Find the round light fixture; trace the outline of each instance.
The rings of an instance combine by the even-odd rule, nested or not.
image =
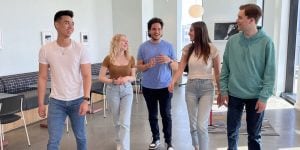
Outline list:
[[[202,5],[196,4],[192,5],[191,5],[189,9],[189,13],[191,17],[197,18],[202,16],[204,12],[204,7],[203,9]]]

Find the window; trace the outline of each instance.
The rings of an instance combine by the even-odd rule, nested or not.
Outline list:
[[[184,46],[190,43],[190,40],[189,35],[188,35],[191,23],[202,20],[202,16],[197,18],[194,18],[190,16],[189,11],[190,7],[195,4],[202,5],[202,0],[182,0],[181,23],[181,40],[178,47],[180,48],[177,52],[177,57],[179,61],[183,52],[181,51]]]

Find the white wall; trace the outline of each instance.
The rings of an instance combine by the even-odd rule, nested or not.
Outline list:
[[[147,24],[149,20],[153,17],[153,11],[154,13],[153,6],[153,0],[142,0],[142,34],[143,40],[142,40],[143,42],[147,40],[148,38],[149,40],[148,33],[148,29]]]
[[[127,35],[129,39],[129,43],[131,50],[132,55],[136,56],[139,47],[141,43],[145,41],[148,37],[146,36],[147,26],[147,22],[153,17],[157,17],[161,18],[164,22],[164,29],[163,27],[164,32],[163,39],[164,39],[172,43],[175,50],[177,46],[177,1],[169,0],[133,0],[127,1],[113,0],[112,4],[113,12],[113,34],[119,33],[123,33]]]
[[[285,79],[287,52],[287,46],[289,19],[289,10],[290,0],[284,0],[286,1],[278,0],[265,0],[264,26],[264,29],[269,36],[273,39],[275,47],[276,53],[276,76],[275,93],[277,96],[284,91],[285,85]]]
[[[128,38],[129,42],[130,51],[133,56],[136,56],[138,47],[142,42],[143,37],[142,30],[142,1],[140,0],[132,0],[128,1],[118,0],[112,0],[113,22],[113,32],[114,34],[121,33],[125,34]]]
[[[214,44],[218,49],[220,52],[221,56],[221,60],[223,60],[223,54],[225,49],[226,41],[213,41],[214,37],[214,23],[219,22],[232,22],[236,21],[237,15],[239,10],[239,6],[243,4],[250,3],[255,3],[255,1],[253,0],[238,0],[240,1],[232,0],[205,0],[207,1],[203,1],[203,6],[205,10],[203,17],[203,21],[207,24],[209,35]]]
[[[182,44],[182,40],[183,38],[182,37],[184,36],[182,30],[182,23],[183,19],[182,15],[183,7],[182,9],[183,4],[182,0],[177,0],[177,31],[176,29],[177,36],[177,40],[176,44],[177,43],[175,48],[176,48],[177,57],[177,61],[179,62],[181,58],[182,53],[182,49],[184,45]]]
[[[163,32],[163,39],[167,40],[168,41],[172,44],[175,51],[181,52],[181,50],[177,48],[177,36],[179,36],[181,34],[177,32],[177,28],[179,28],[180,24],[179,25],[177,21],[178,16],[181,16],[181,14],[178,10],[177,12],[177,0],[154,0],[154,16],[162,19],[164,23]]]
[[[108,49],[108,45],[112,32],[112,15],[111,0],[84,0],[86,1],[78,0],[63,0],[65,1],[57,0],[46,1],[28,0],[24,1],[14,0],[4,1],[6,2],[1,1],[0,8],[0,16],[1,20],[0,25],[0,30],[3,36],[3,49],[0,50],[0,76],[33,71],[38,71],[38,53],[41,46],[41,31],[51,31],[56,37],[56,32],[53,23],[53,17],[56,11],[63,9],[70,9],[74,11],[75,30],[72,36],[73,39],[79,41],[80,37],[80,31],[84,31],[89,33],[89,45],[87,47],[91,54],[92,62],[102,62],[104,50]]]

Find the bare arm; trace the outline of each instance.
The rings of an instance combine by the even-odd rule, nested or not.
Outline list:
[[[138,60],[137,63],[137,69],[143,72],[144,71],[145,71],[150,68],[152,68],[155,64],[155,58],[152,58],[149,63],[144,63],[144,61],[142,60]]]
[[[169,92],[173,92],[174,88],[174,86],[179,77],[183,75],[182,74],[186,65],[187,65],[187,57],[186,55],[182,55],[179,65],[179,68],[178,65],[177,61],[176,63],[177,63],[176,65],[178,66],[173,66],[179,69],[177,69],[177,70],[174,75],[171,82],[168,87]],[[172,65],[172,64],[173,63],[169,64]]]
[[[131,82],[135,80],[136,79],[135,75],[136,71],[136,68],[131,68],[131,75],[129,76],[121,77],[117,79],[109,79],[106,75],[106,71],[107,73],[108,68],[104,66],[102,66],[100,70],[99,76],[99,80],[104,83],[109,84],[113,83],[114,84],[123,84],[127,82]]]
[[[84,93],[84,97],[90,97],[91,83],[92,82],[91,79],[91,64],[82,64],[80,65],[81,69],[81,72],[83,80],[83,87]]]
[[[171,57],[161,54],[157,56],[156,57],[156,62],[162,64],[169,64],[171,69],[174,71],[176,71],[178,68],[178,63],[170,58]]]
[[[213,60],[213,67],[214,71],[215,81],[217,85],[217,90],[218,94],[221,94],[220,87],[220,57],[218,54]]]
[[[121,84],[126,84],[124,83],[135,81],[136,77],[135,76],[136,72],[136,68],[131,68],[131,75],[130,76],[120,77],[118,79],[114,80],[114,82],[112,83],[120,85]]]
[[[228,97],[226,97],[222,98],[221,94],[220,85],[220,57],[218,54],[213,60],[213,67],[215,79],[215,82],[217,86],[217,103],[219,107],[223,105],[223,104],[227,105],[226,104],[228,100]]]
[[[136,80],[136,68],[131,68],[131,75],[130,76],[126,76],[126,78],[127,82],[131,82]]]
[[[178,67],[178,69],[175,73],[172,79],[172,82],[175,83],[176,83],[176,82],[181,75],[182,77],[182,74],[186,65],[187,65],[187,59],[186,61],[187,57],[186,55],[182,55],[179,65],[178,64],[178,62],[175,67],[177,68]],[[174,63],[170,64],[173,65],[173,64]]]
[[[101,66],[100,72],[99,75],[99,81],[103,82],[104,83],[109,84],[113,82],[113,80],[108,78],[106,75],[106,74],[108,70],[108,68],[104,66]]]
[[[178,67],[179,67],[178,62],[174,61],[173,60],[170,64],[170,66],[173,71],[177,71]]]
[[[40,117],[45,118],[46,116],[46,111],[44,103],[45,93],[46,95],[46,89],[48,77],[48,71],[49,65],[47,64],[41,64],[40,62],[39,66],[38,81],[38,103],[39,107],[38,109],[38,113]]]
[[[84,97],[86,97],[90,98],[91,82],[91,64],[81,64],[80,66],[82,78],[83,78],[83,87]],[[85,99],[81,104],[80,106],[79,113],[79,114],[83,116],[84,115],[85,115],[88,110],[88,103]]]

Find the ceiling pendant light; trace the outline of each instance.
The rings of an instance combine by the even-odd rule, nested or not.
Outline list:
[[[198,18],[202,16],[204,12],[204,7],[203,9],[202,5],[196,4],[192,5],[191,5],[189,9],[189,13],[191,17],[196,18]]]

